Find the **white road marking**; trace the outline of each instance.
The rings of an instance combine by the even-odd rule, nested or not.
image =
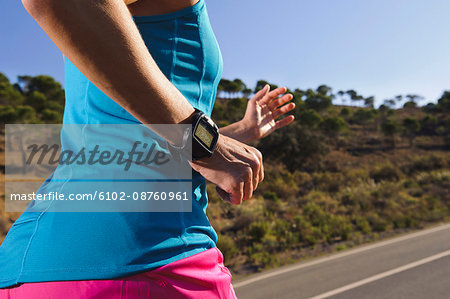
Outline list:
[[[252,278],[241,281],[233,284],[234,289],[241,287],[251,284],[258,281],[270,278],[286,273],[330,261],[373,249],[393,244],[425,235],[448,229],[450,229],[450,224],[445,224],[429,229],[413,233],[387,240],[368,245],[362,246],[355,249],[351,249],[340,253],[328,256],[311,261],[302,263],[277,270],[264,274],[258,275]]]
[[[447,256],[450,256],[450,250],[425,258],[405,265],[373,276],[367,278],[354,283],[349,284],[345,286],[332,290],[310,298],[308,299],[322,299],[330,297],[347,291],[361,286],[392,275],[411,269]]]

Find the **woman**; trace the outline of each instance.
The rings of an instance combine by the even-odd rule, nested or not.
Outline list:
[[[192,213],[70,213],[26,212],[15,222],[0,249],[0,294],[0,298],[131,298],[234,298],[230,272],[223,266],[221,253],[216,247],[217,237],[205,214],[207,203],[206,180],[216,184],[219,195],[228,202],[238,204],[250,198],[264,175],[261,155],[258,150],[244,143],[261,138],[293,121],[293,115],[277,121],[276,119],[294,108],[293,103],[287,104],[292,98],[283,87],[270,91],[267,85],[250,99],[243,119],[219,130],[217,143],[209,156],[190,161],[193,170],[192,183]],[[192,124],[198,113],[211,114],[222,67],[221,55],[209,22],[204,0],[141,0],[127,5],[119,1],[105,0],[23,0],[24,6],[65,55],[65,74],[66,104],[63,123],[72,124]],[[180,134],[162,134],[169,144],[180,146],[183,138]]]

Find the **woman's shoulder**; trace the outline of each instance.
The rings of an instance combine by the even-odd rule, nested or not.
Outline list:
[[[128,5],[137,1],[139,0],[124,0],[125,4]]]

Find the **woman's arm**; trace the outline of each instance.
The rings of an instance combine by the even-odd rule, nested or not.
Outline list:
[[[101,90],[144,124],[169,124],[190,123],[189,119],[194,109],[172,83],[164,76],[151,56],[124,2],[113,0],[22,0],[24,6],[57,46],[82,73]],[[251,197],[258,184],[263,178],[262,157],[258,150],[220,134],[217,147],[212,157],[195,161],[190,165],[207,179],[218,186],[219,193],[224,199],[236,204]],[[181,137],[177,134],[172,136],[161,136],[173,143],[180,143]]]
[[[124,2],[108,0],[23,0],[24,6],[58,47],[85,76],[108,96],[117,102],[143,123],[180,123],[187,119],[194,112],[193,108],[175,87],[168,80],[162,73],[151,56],[140,35]],[[149,109],[149,107],[157,107],[160,109]]]

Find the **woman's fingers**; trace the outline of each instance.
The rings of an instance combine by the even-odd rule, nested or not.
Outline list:
[[[294,109],[295,108],[295,104],[293,103],[289,103],[276,110],[272,112],[272,116],[274,120],[275,119]]]
[[[274,98],[275,98],[282,94],[286,93],[287,89],[286,87],[279,87],[275,89],[270,92],[268,96],[273,99]]]
[[[256,149],[250,148],[245,148],[247,152],[253,155],[253,158],[246,161],[247,162],[251,173],[251,179],[252,191],[256,190],[257,187],[260,180],[259,178],[261,174],[260,172],[262,161],[262,157],[259,157],[258,153],[261,154]]]
[[[232,197],[230,193],[228,193],[222,189],[220,187],[216,186],[216,191],[221,199],[225,201],[232,204]]]
[[[268,108],[271,110],[273,110],[282,105],[292,100],[293,99],[293,95],[289,94],[286,94],[268,103],[267,104]]]
[[[275,125],[274,130],[277,130],[289,124],[293,121],[295,117],[292,115],[290,115],[278,121],[276,121]]]
[[[259,101],[261,101],[269,91],[271,86],[267,85],[266,86],[257,92],[252,98],[253,99],[258,102]]]
[[[260,151],[254,148],[253,149],[252,153],[256,159],[256,161],[259,163],[255,163],[251,164],[251,166],[253,174],[253,190],[254,192],[257,188],[258,184],[263,180],[264,176],[263,163],[262,159],[262,155]]]
[[[267,104],[274,99],[278,98],[281,94],[283,94],[287,91],[286,87],[280,87],[273,90],[268,93],[262,98],[260,99],[259,103],[262,104]]]
[[[257,183],[260,183],[264,178],[264,172],[263,161],[263,157],[260,151],[256,149],[256,153],[255,153],[260,162],[259,175]],[[256,186],[255,189],[256,191]]]

